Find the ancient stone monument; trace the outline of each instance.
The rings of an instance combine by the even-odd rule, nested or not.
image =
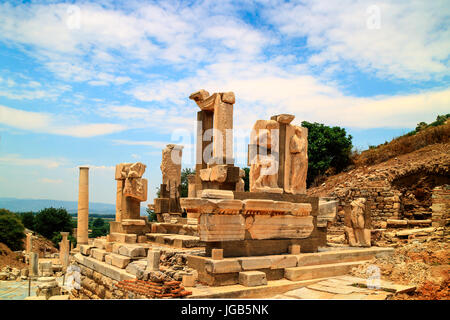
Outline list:
[[[110,241],[127,242],[136,242],[137,236],[141,234],[145,234],[147,224],[145,220],[140,217],[140,202],[147,201],[147,192],[148,184],[147,179],[142,178],[145,171],[146,167],[143,163],[138,162],[134,163],[123,163],[116,165],[115,176],[117,183],[116,206],[116,220],[110,223]]]
[[[196,181],[196,191],[197,195],[201,194],[202,190],[207,189],[236,190],[236,184],[239,180],[239,168],[234,166],[233,151],[233,106],[235,102],[235,97],[233,92],[219,93],[215,93],[211,95],[205,90],[201,90],[190,95],[190,99],[194,100],[201,110],[197,114],[197,126]]]
[[[181,167],[182,153],[183,145],[168,144],[162,152],[162,160],[160,168],[162,173],[162,178],[163,182],[160,186],[159,198],[154,199],[154,210],[157,216],[158,221],[162,222],[166,215],[166,221],[170,219],[171,215],[181,216],[181,209],[179,201],[180,197],[181,173]]]
[[[344,207],[345,211],[345,225],[344,229],[350,246],[354,246],[371,247],[371,222],[370,205],[365,198],[359,198]]]
[[[78,210],[77,221],[77,245],[88,244],[88,236],[89,202],[89,167],[80,167],[79,186]]]
[[[285,193],[300,194],[306,194],[306,178],[308,166],[307,143],[308,132],[306,128],[290,124],[295,117],[293,115],[283,114],[271,117],[271,120],[258,120],[253,127],[250,139],[248,163],[250,167],[250,192],[257,192]]]

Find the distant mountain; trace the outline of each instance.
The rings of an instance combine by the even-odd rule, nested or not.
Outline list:
[[[0,198],[0,208],[4,208],[14,212],[22,212],[31,211],[36,212],[49,207],[59,208],[62,207],[66,209],[70,214],[77,213],[78,203],[75,201],[63,201],[59,200],[39,199],[29,199],[7,198]],[[89,202],[89,213],[95,214],[108,215],[115,214],[116,209],[114,204],[103,203]],[[146,214],[145,207],[141,205],[141,215],[145,216]]]

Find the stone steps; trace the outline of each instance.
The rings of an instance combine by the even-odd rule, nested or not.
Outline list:
[[[116,233],[115,233],[110,233],[110,240],[111,242],[130,243],[136,243],[137,241],[137,235],[135,234]]]
[[[319,265],[306,266],[285,268],[284,277],[289,280],[294,281],[310,280],[319,278],[323,278],[339,276],[348,274],[352,268],[370,261],[361,260],[363,261],[346,262],[340,263],[334,263]]]

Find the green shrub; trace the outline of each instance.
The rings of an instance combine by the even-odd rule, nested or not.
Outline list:
[[[23,240],[25,237],[24,231],[24,227],[18,215],[5,209],[0,209],[0,241],[9,247],[13,251],[23,250]]]

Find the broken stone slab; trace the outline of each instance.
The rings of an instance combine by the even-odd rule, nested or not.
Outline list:
[[[380,289],[384,291],[395,293],[406,293],[415,291],[416,286],[412,285],[402,285],[393,283],[389,281],[383,280],[378,280],[374,281],[371,278],[370,280],[352,276],[344,275],[337,278],[337,279],[350,282],[352,285],[356,285],[360,287],[367,288],[370,286],[376,288]]]
[[[241,267],[240,263],[236,260],[235,259],[217,260],[213,260],[209,259],[205,261],[205,269],[207,272],[215,274],[220,273],[232,273],[239,272],[241,271]]]
[[[398,237],[408,237],[406,236],[422,233],[431,233],[435,231],[437,229],[433,227],[428,227],[430,228],[422,228],[407,230],[402,230],[397,232],[396,235]]]
[[[267,280],[266,275],[264,272],[258,271],[243,271],[239,273],[239,284],[240,284],[247,287],[259,286],[263,285],[267,285]]]
[[[89,256],[91,252],[91,249],[95,247],[92,245],[79,245],[80,253],[86,256]]]
[[[148,252],[147,259],[147,263],[145,271],[159,271],[160,259],[160,254],[161,254],[160,250],[149,250]]]
[[[144,257],[146,256],[146,252],[145,248],[140,246],[126,245],[120,245],[118,249],[118,254],[129,257],[134,258],[140,257]]]
[[[202,191],[201,198],[206,199],[234,199],[234,195],[233,191],[225,190],[209,189],[205,189]]]

